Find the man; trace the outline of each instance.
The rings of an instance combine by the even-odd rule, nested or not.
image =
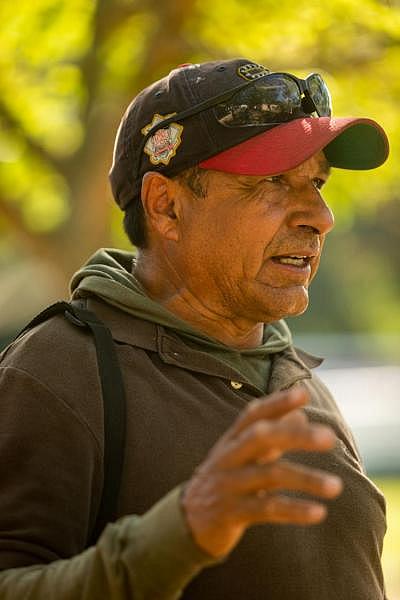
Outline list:
[[[273,73],[247,59],[181,66],[140,93],[128,108],[119,129],[110,176],[115,199],[125,212],[125,229],[139,253],[100,250],[72,280],[73,300],[96,314],[111,330],[122,371],[127,400],[126,444],[117,522],[106,527],[96,544],[84,550],[95,523],[103,481],[102,459],[104,452],[101,393],[93,341],[90,334],[59,316],[26,333],[4,353],[1,362],[0,566],[0,598],[115,599],[294,599],[377,600],[385,597],[380,561],[385,525],[383,497],[365,475],[352,436],[328,391],[310,369],[321,361],[295,349],[283,317],[302,313],[308,305],[308,287],[317,270],[325,237],[333,225],[333,217],[320,192],[332,167],[366,169],[380,165],[388,155],[387,137],[377,123],[368,119],[331,119],[329,92],[318,74],[301,80],[289,74]]]

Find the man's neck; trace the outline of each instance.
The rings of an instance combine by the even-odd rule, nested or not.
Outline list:
[[[254,348],[262,344],[264,323],[253,323],[246,320],[233,320],[210,307],[200,299],[195,297],[187,288],[181,285],[174,284],[174,277],[154,276],[162,270],[154,269],[155,265],[145,261],[138,260],[134,266],[133,274],[143,287],[147,295],[179,318],[187,322],[195,329],[231,348],[242,349]]]

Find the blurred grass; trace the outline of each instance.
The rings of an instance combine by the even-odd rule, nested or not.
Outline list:
[[[388,528],[384,544],[383,557],[382,557],[388,600],[400,600],[400,478],[381,478],[375,477],[374,481],[384,494],[386,498],[387,506],[387,516]]]

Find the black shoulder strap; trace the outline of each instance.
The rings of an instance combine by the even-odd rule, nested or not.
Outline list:
[[[19,335],[57,314],[63,313],[68,320],[76,326],[89,328],[94,338],[103,400],[104,422],[104,479],[102,496],[96,521],[94,528],[88,541],[88,545],[94,544],[107,523],[115,519],[116,515],[123,467],[125,444],[126,408],[125,389],[113,339],[110,331],[96,315],[85,308],[81,308],[63,301],[59,301],[49,307],[33,318],[31,322],[21,331]]]

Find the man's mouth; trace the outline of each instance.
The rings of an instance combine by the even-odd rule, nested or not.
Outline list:
[[[271,257],[271,260],[276,263],[295,266],[295,267],[302,268],[306,267],[311,263],[312,256],[290,255],[284,256],[275,256]]]

